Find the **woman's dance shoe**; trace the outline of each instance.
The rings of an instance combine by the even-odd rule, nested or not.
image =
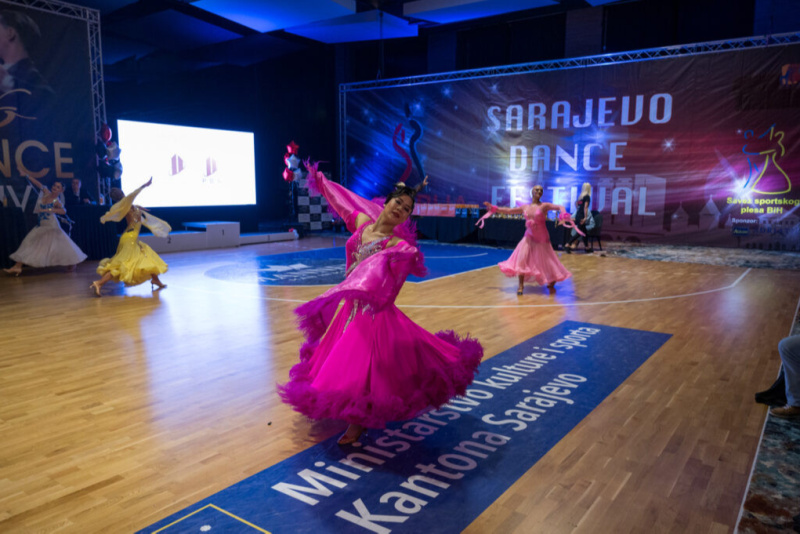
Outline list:
[[[517,293],[518,296],[522,296],[523,294],[523,288],[518,288]]]
[[[166,288],[168,286],[167,285],[162,283],[161,285],[158,285],[151,281],[151,291],[159,291]]]
[[[358,441],[361,436],[366,432],[366,428],[362,428],[356,432],[351,431],[349,427],[348,430],[341,436],[337,442],[340,445],[345,445],[353,443]]]
[[[99,282],[93,282],[90,286],[90,290],[93,290],[95,294],[97,297],[101,297],[101,286],[97,283]]]
[[[22,270],[21,268],[16,269],[12,268],[7,268],[2,270],[9,275],[13,274],[14,276],[18,276],[21,274]]]

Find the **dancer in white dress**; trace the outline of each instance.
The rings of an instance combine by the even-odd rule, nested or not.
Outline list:
[[[25,177],[40,190],[34,213],[38,215],[38,223],[26,236],[16,251],[9,257],[17,263],[10,268],[3,270],[7,273],[18,276],[22,271],[23,264],[33,267],[66,266],[71,270],[87,257],[62,229],[57,219],[57,215],[66,215],[66,211],[59,197],[63,191],[63,185],[59,182],[53,183],[52,190],[48,188],[35,179],[28,176]]]

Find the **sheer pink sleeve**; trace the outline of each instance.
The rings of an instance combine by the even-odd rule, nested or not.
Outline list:
[[[425,277],[428,273],[427,269],[424,264],[424,258],[423,254],[418,247],[406,241],[401,241],[390,249],[394,254],[390,262],[390,267],[395,279],[400,279],[404,282],[409,275],[414,275],[418,277]]]
[[[318,162],[305,161],[305,165],[308,172],[308,189],[325,197],[329,205],[344,221],[349,232],[357,231],[356,222],[357,213],[362,212],[372,220],[376,220],[382,210],[383,206],[359,196],[339,184],[326,179],[322,172],[317,171]]]
[[[560,213],[558,219],[566,228],[574,229],[581,237],[586,235],[579,229],[569,213],[566,208],[560,205],[549,203],[543,203],[543,209],[546,209],[548,211],[558,210]]]
[[[397,245],[388,248],[365,259],[357,265],[345,280],[316,298],[299,306],[295,310],[301,328],[304,332],[308,341],[314,343],[322,337],[336,313],[339,302],[344,299],[355,299],[379,310],[388,304],[393,303],[409,274],[425,275],[421,252],[415,247],[401,241]]]

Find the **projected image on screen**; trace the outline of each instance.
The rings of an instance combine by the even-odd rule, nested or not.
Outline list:
[[[177,207],[237,205],[251,205],[256,203],[255,178],[254,139],[253,133],[119,120],[117,125],[121,158],[124,170],[121,178],[123,191],[127,194],[143,184],[152,176],[153,184],[139,195],[136,202],[146,207]]]

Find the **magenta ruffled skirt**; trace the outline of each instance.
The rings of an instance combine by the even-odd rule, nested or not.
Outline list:
[[[549,241],[539,243],[526,236],[518,244],[508,259],[498,264],[501,271],[508,277],[524,276],[525,281],[533,280],[540,285],[547,285],[551,283],[560,282],[571,277],[571,273],[560,262]]]
[[[337,419],[371,428],[384,428],[387,422],[411,419],[426,410],[446,404],[452,397],[464,394],[468,385],[472,382],[483,355],[483,349],[477,340],[447,331],[432,334],[415,323],[391,303],[375,314],[367,305],[358,305],[347,299],[320,342],[309,341],[301,349],[301,361],[290,370],[290,382],[277,386],[282,399],[293,406],[295,410],[313,419]]]

